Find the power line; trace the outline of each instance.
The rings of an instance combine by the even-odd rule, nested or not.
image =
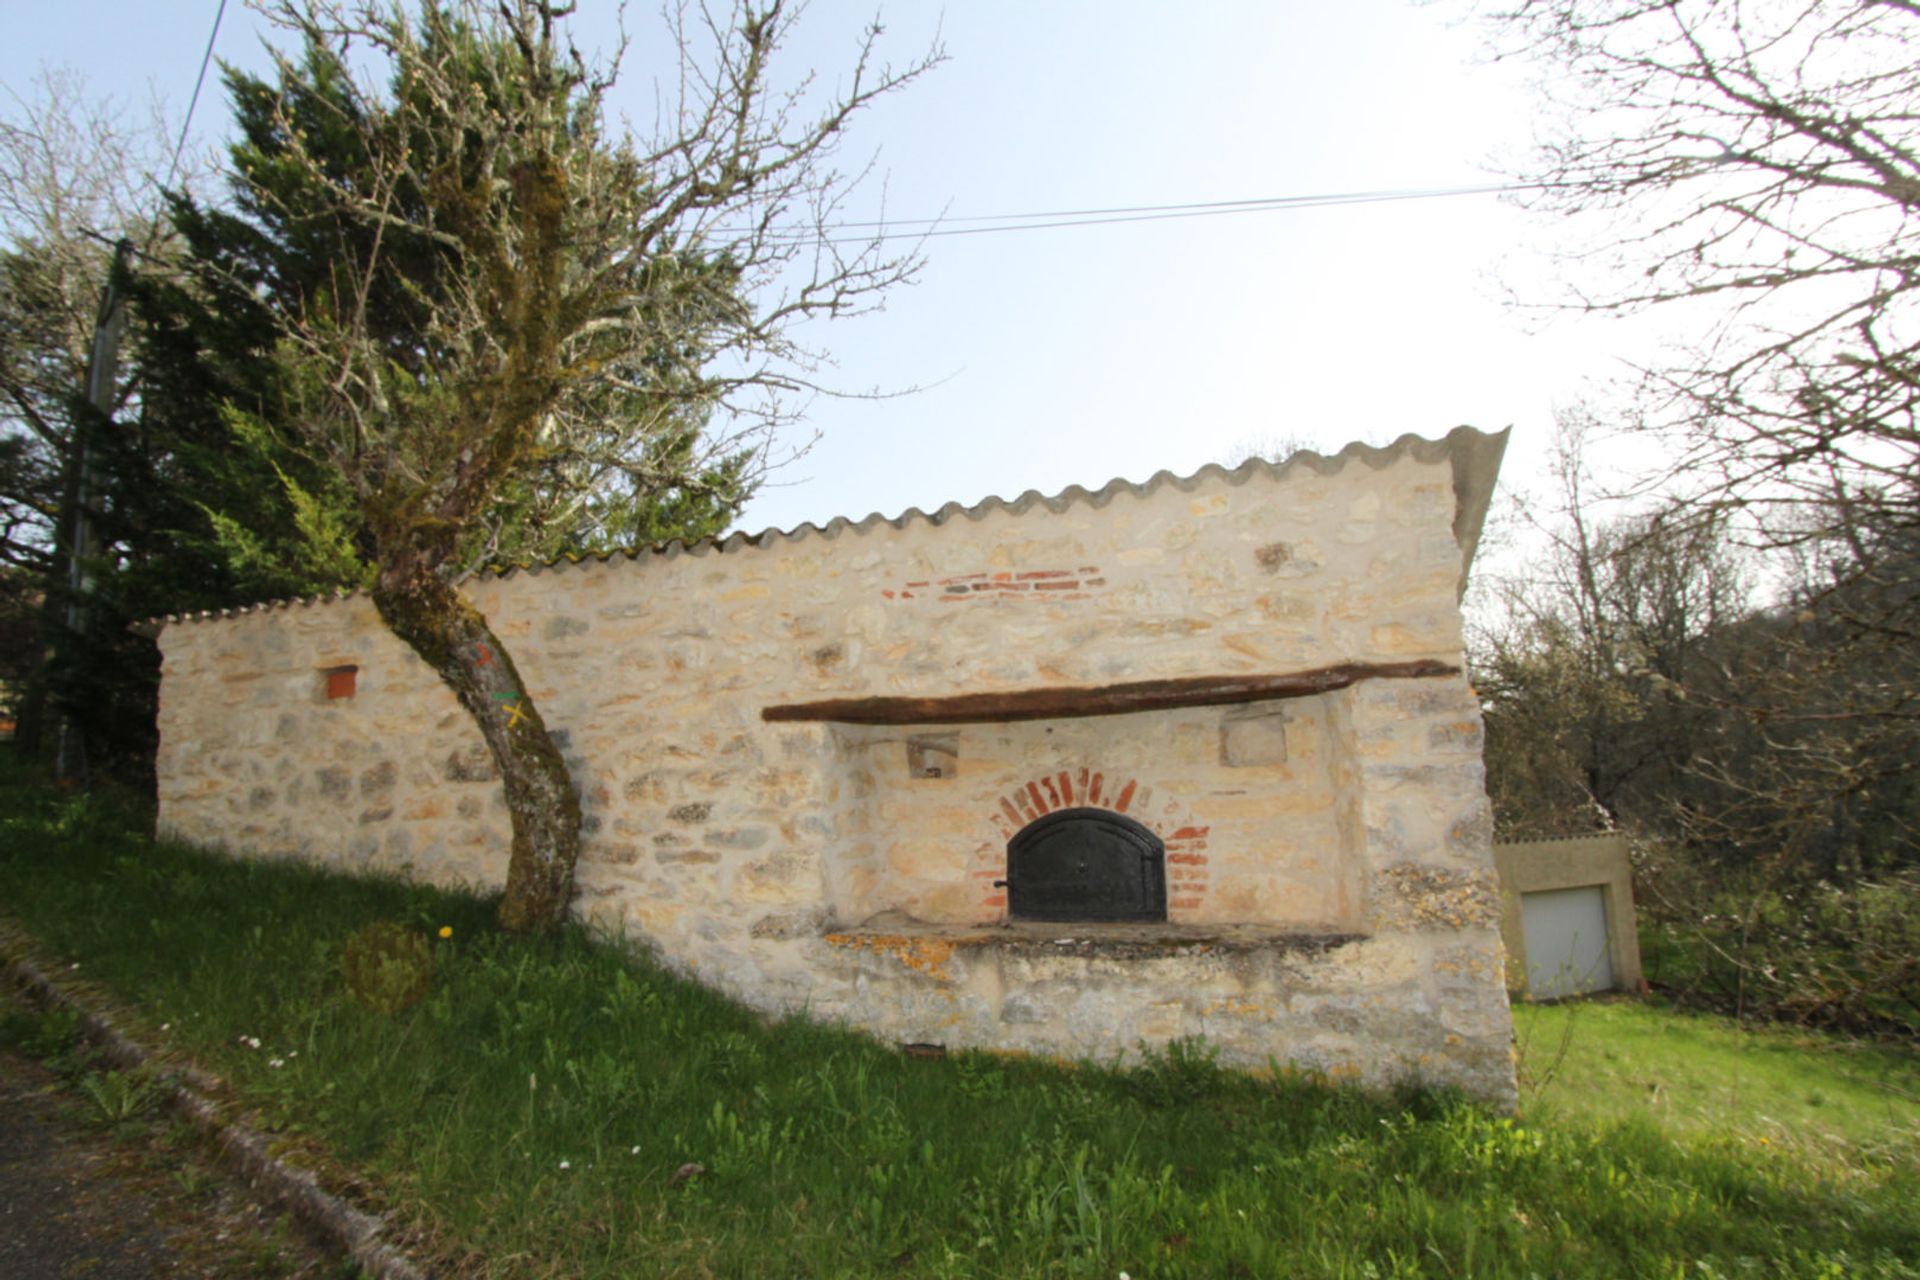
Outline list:
[[[1479,195],[1508,193],[1538,189],[1541,184],[1495,184],[1466,187],[1395,189],[1191,203],[930,218],[918,218],[830,223],[817,228],[773,233],[784,238],[828,244],[863,244],[896,239],[915,239],[1116,224]],[[825,232],[876,227],[877,234],[841,237],[821,235]],[[919,226],[926,229],[891,232],[887,228]],[[955,226],[951,223],[997,223],[1005,225]],[[717,230],[714,234],[745,234],[737,231]]]
[[[171,186],[176,173],[209,66],[228,0],[219,0],[219,4],[177,143],[169,169],[166,182],[162,184],[162,191]]]

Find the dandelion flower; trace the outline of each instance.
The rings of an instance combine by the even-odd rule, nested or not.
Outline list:
[[[438,936],[442,939],[450,939],[453,935],[453,928],[449,925],[443,925],[438,931]]]

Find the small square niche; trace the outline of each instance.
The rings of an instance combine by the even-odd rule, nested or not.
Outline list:
[[[906,743],[907,772],[911,779],[948,779],[957,776],[959,737],[957,733],[920,734],[909,738]]]
[[[1281,710],[1268,707],[1243,707],[1227,712],[1222,719],[1220,731],[1220,758],[1223,765],[1229,767],[1252,767],[1284,764],[1287,759],[1286,731],[1287,717]]]
[[[329,702],[354,699],[356,692],[358,666],[354,665],[344,665],[322,669],[322,691],[324,700]]]

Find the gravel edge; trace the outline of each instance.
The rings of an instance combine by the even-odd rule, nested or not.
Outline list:
[[[385,1220],[356,1208],[324,1189],[311,1172],[288,1164],[271,1154],[267,1139],[246,1126],[223,1118],[207,1096],[216,1082],[195,1066],[176,1068],[157,1063],[153,1052],[122,1034],[104,1013],[91,1009],[53,983],[27,959],[5,955],[7,976],[18,989],[40,1005],[74,1013],[86,1034],[116,1066],[126,1070],[154,1063],[156,1079],[167,1089],[169,1106],[211,1137],[223,1164],[267,1198],[292,1212],[376,1280],[429,1280],[429,1276],[384,1239]]]

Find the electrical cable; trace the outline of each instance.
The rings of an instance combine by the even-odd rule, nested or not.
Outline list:
[[[819,228],[772,233],[775,238],[831,244],[864,244],[893,239],[913,239],[1116,224],[1226,215],[1515,192],[1536,189],[1542,184],[1519,183],[1443,188],[1395,189],[1237,200],[991,215],[858,221],[825,224]],[[880,228],[876,234],[844,237],[825,236],[819,233],[863,227]],[[925,230],[888,233],[887,227],[926,226]],[[961,227],[945,225],[958,222],[1013,224]],[[714,235],[741,234],[737,231],[716,229]]]
[[[177,174],[179,163],[201,93],[224,16],[227,0],[219,0],[219,4],[193,90],[165,182],[161,186],[162,196]],[[156,217],[155,229],[159,225]]]

